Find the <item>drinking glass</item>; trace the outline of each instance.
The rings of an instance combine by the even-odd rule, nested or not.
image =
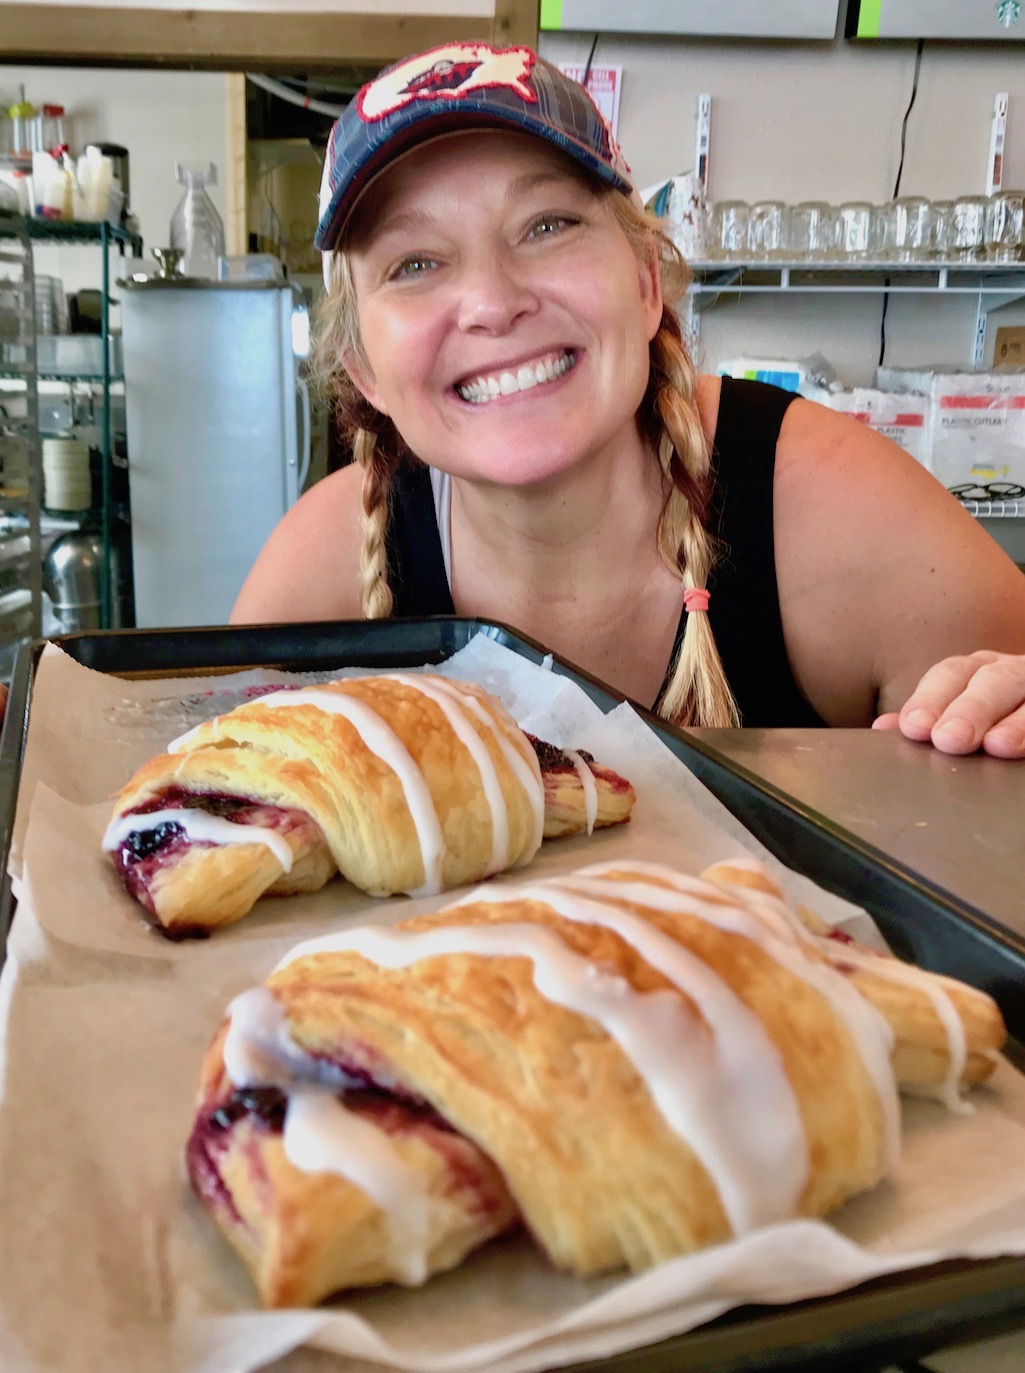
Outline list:
[[[889,207],[891,229],[888,234],[889,250],[897,260],[908,262],[919,261],[926,256],[929,240],[930,206],[926,198],[914,196],[896,198]]]
[[[950,242],[951,255],[964,260],[973,260],[981,257],[985,249],[988,200],[985,196],[969,195],[954,200],[951,217]]]
[[[732,200],[716,202],[713,207],[712,214],[711,248],[716,256],[726,259],[740,259],[748,256],[748,232],[750,209],[746,202]]]
[[[790,255],[796,259],[821,259],[827,256],[832,245],[833,233],[833,224],[831,207],[826,202],[804,201],[792,207],[789,214],[789,226],[788,243]]]
[[[840,256],[851,259],[865,259],[868,255],[871,244],[872,205],[862,201],[846,202],[839,207],[837,214],[837,245]]]
[[[886,260],[894,256],[894,240],[893,201],[885,204],[873,206],[870,217],[868,257],[876,261]]]
[[[929,206],[928,223],[928,252],[930,256],[945,260],[951,254],[950,234],[953,211],[953,201],[932,201]]]
[[[1023,222],[1025,218],[1025,194],[1021,191],[999,191],[990,197],[986,215],[985,245],[987,258],[997,261],[1015,261],[1020,257],[1023,244]]]
[[[786,234],[786,207],[783,202],[775,200],[759,201],[751,206],[748,224],[748,246],[752,257],[760,259],[782,256],[785,252]]]

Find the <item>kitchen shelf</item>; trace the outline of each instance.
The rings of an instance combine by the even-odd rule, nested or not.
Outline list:
[[[37,336],[34,302],[24,313],[15,362],[9,355],[0,362],[0,379],[32,387],[33,400],[29,408],[30,424],[23,420],[8,423],[8,429],[18,428],[32,445],[37,528],[42,501],[41,442],[39,432],[38,383],[43,382],[82,383],[98,389],[101,397],[100,434],[102,497],[96,516],[104,551],[101,573],[101,627],[110,628],[115,622],[115,519],[126,518],[115,510],[111,476],[114,456],[112,389],[124,381],[117,335],[111,331],[111,251],[116,250],[121,257],[142,257],[142,236],[128,228],[106,222],[52,220],[5,214],[0,219],[6,233],[23,243],[30,257],[35,245],[80,245],[100,249],[100,302],[101,314],[99,339],[92,336]],[[102,345],[80,359],[84,365],[76,366],[84,339]],[[80,347],[63,358],[54,348],[77,343]],[[0,401],[13,389],[9,385],[0,387]],[[21,260],[16,251],[12,253],[16,263]],[[34,575],[39,578],[38,558]],[[8,261],[13,256],[4,246]],[[0,510],[5,505],[0,495]]]
[[[795,295],[907,295],[948,297],[975,297],[976,307],[971,366],[982,366],[989,312],[1025,298],[1025,262],[976,262],[956,261],[922,262],[770,260],[749,261],[697,260],[690,263],[694,276],[690,292],[697,317],[724,295],[790,294]]]
[[[691,261],[695,279],[691,289],[696,296],[748,292],[795,292],[960,294],[1007,295],[1011,300],[1025,294],[1025,262],[981,262],[949,261],[932,263],[868,261],[846,262],[796,260],[737,261]]]
[[[35,281],[32,246],[23,219],[0,211],[0,242],[3,246],[0,273],[5,328],[0,350],[15,349],[20,360],[8,385],[0,391],[0,511],[6,518],[0,534],[0,676],[6,676],[13,667],[13,656],[20,644],[42,631],[42,580],[40,518],[42,494],[41,446],[38,425],[38,386],[35,329]]]
[[[78,244],[101,244],[117,245],[131,250],[133,256],[138,257],[142,255],[142,237],[122,227],[105,221],[66,221],[29,217],[23,220],[30,239],[44,242]]]
[[[965,500],[961,502],[971,515],[981,519],[997,518],[1002,519],[1025,519],[1025,500],[997,500],[984,501],[972,500]]]
[[[89,369],[85,370],[55,372],[42,370],[36,373],[39,382],[75,383],[102,383],[104,379],[101,372]],[[0,380],[16,380],[25,375],[24,370],[12,367],[8,364],[0,368]],[[107,379],[111,385],[123,383],[123,374],[111,372]]]

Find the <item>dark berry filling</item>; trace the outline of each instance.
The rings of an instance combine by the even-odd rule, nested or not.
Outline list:
[[[272,1086],[256,1086],[239,1089],[209,1115],[210,1127],[219,1130],[227,1129],[244,1116],[248,1115],[261,1124],[275,1132],[283,1129],[287,1098],[281,1090]]]
[[[565,751],[528,733],[527,737],[533,747],[538,759],[542,773],[558,771],[564,771],[575,772],[574,764]],[[579,756],[589,765],[594,763],[593,756],[584,750],[579,750]]]
[[[150,889],[154,879],[161,869],[179,860],[190,847],[210,847],[207,841],[190,839],[183,826],[176,821],[166,821],[148,828],[142,823],[126,835],[112,856],[126,889],[151,915],[156,913]],[[239,825],[252,825],[287,833],[312,822],[305,812],[266,804],[257,799],[212,793],[198,793],[179,787],[172,787],[139,804],[130,814],[144,820],[145,815],[167,809],[197,809]],[[173,938],[185,938],[208,933],[207,929],[182,928],[173,931]]]

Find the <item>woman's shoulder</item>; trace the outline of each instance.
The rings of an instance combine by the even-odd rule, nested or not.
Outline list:
[[[696,380],[695,401],[707,444],[711,447],[714,440],[718,419],[722,387],[722,378],[716,375],[706,374],[699,374]]]
[[[309,489],[274,528],[244,584],[231,616],[234,623],[355,618],[361,615],[360,561],[362,545],[362,470],[353,463],[325,477]]]

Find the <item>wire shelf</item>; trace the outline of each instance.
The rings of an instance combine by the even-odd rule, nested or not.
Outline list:
[[[993,499],[989,500],[966,500],[962,502],[968,512],[977,518],[985,519],[992,518],[1020,518],[1025,519],[1025,499]]]

